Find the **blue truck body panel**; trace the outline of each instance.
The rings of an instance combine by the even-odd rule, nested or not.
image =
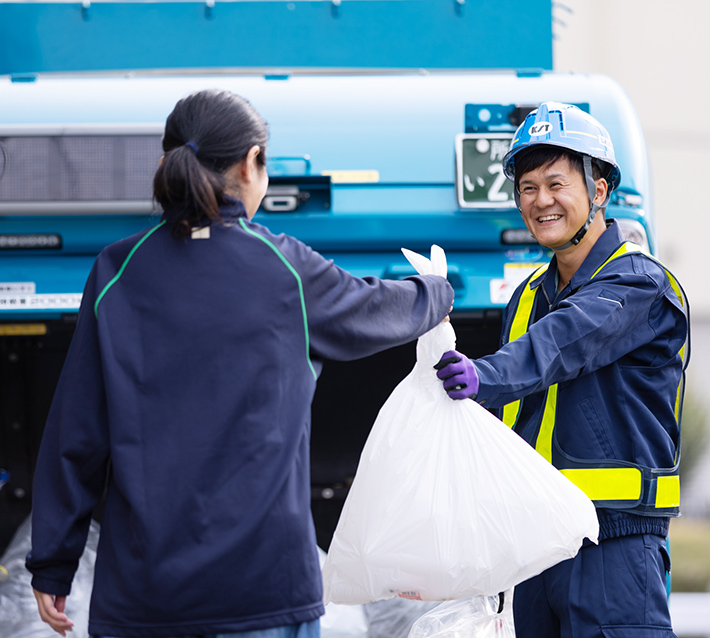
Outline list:
[[[0,74],[31,74],[53,72],[194,68],[273,68],[278,74],[280,69],[309,68],[419,68],[440,69],[465,67],[483,69],[530,67],[552,69],[552,25],[550,0],[424,0],[288,0],[220,2],[201,2],[62,2],[0,3]]]

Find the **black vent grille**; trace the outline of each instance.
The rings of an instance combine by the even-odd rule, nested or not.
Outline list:
[[[16,136],[0,137],[0,202],[75,202],[98,201],[136,201],[152,199],[152,180],[162,152],[160,135],[48,135],[44,136]]]

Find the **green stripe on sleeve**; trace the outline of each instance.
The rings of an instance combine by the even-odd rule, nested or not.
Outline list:
[[[98,317],[98,307],[101,300],[108,291],[118,280],[124,271],[128,263],[138,248],[155,232],[166,223],[164,219],[162,222],[152,229],[139,241],[135,245],[127,256],[118,272],[104,288],[95,302],[94,309],[95,316]]]
[[[306,348],[306,355],[308,363],[314,378],[317,380],[317,375],[313,367],[309,354],[310,350],[309,337],[306,308],[302,282],[298,273],[273,243],[264,237],[249,228],[243,218],[240,218],[239,221],[244,231],[260,240],[268,246],[279,258],[293,275],[297,281],[299,292],[304,325]]]

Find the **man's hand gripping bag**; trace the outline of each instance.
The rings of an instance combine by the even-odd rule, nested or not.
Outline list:
[[[598,526],[594,505],[582,492],[501,421],[471,399],[456,401],[448,397],[433,367],[444,352],[455,348],[455,332],[449,322],[437,326],[417,340],[417,363],[383,405],[370,432],[323,567],[324,602],[360,604],[401,595],[424,600],[446,600],[495,595],[576,554],[585,536],[596,543]],[[441,248],[432,245],[431,259],[402,250],[419,273],[446,276],[446,256]]]

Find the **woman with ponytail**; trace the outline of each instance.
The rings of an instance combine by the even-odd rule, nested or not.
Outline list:
[[[249,218],[253,217],[263,198],[268,184],[265,155],[268,138],[267,126],[258,114],[245,99],[225,91],[202,91],[180,101],[167,120],[163,143],[164,155],[154,178],[154,197],[164,210],[174,237],[184,237],[190,234],[193,227],[222,222],[220,207],[228,205],[230,197],[242,199]]]
[[[35,475],[32,548],[27,560],[41,617],[63,636],[73,627],[64,609],[94,508],[106,492],[89,619],[90,634],[102,637],[314,638],[319,635],[319,617],[323,612],[320,570],[310,506],[309,458],[310,406],[323,359],[352,360],[414,340],[446,318],[454,293],[444,277],[418,276],[401,281],[354,277],[291,236],[275,235],[252,221],[269,184],[265,164],[268,136],[265,122],[245,99],[225,91],[201,91],[179,101],[166,121],[162,159],[154,179],[154,196],[165,212],[156,227],[111,245],[98,256],[87,282],[74,336],[47,421]]]

